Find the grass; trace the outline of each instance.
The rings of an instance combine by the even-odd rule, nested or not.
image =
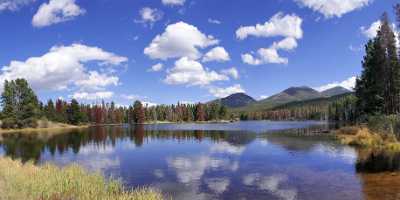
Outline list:
[[[90,173],[75,164],[65,168],[60,168],[52,165],[36,166],[31,163],[22,164],[21,162],[12,160],[8,158],[0,158],[0,200],[18,200],[22,199],[27,200],[115,200],[161,200],[162,196],[159,192],[149,188],[143,188],[132,190],[126,190],[119,181],[113,180],[108,180],[98,173]]]
[[[54,132],[56,133],[64,130],[77,129],[82,128],[86,128],[90,126],[88,125],[79,125],[79,126],[61,123],[48,121],[46,120],[38,120],[38,127],[34,128],[11,129],[6,129],[0,128],[0,134],[9,133],[26,133],[39,132],[37,131],[44,132],[50,132],[48,131]]]
[[[374,132],[369,129],[365,127],[344,127],[335,132],[341,143],[348,145],[355,146],[363,148],[372,148],[393,151],[400,152],[400,143],[394,134],[378,133]]]
[[[0,134],[11,133],[25,133],[38,132],[49,131],[56,132],[66,130],[75,129],[86,128],[90,127],[88,125],[80,126],[74,126],[70,125],[72,126],[57,127],[45,128],[32,128],[14,129],[0,129]]]

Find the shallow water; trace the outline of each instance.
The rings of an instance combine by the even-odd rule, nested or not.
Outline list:
[[[397,199],[400,183],[398,173],[367,173],[372,165],[376,172],[386,171],[386,167],[381,167],[386,159],[372,159],[368,156],[370,152],[362,154],[356,149],[338,144],[330,135],[318,133],[329,128],[327,124],[319,122],[280,122],[252,121],[223,124],[168,124],[137,126],[113,126],[93,127],[88,129],[57,134],[45,133],[26,135],[18,134],[4,135],[0,142],[0,154],[24,160],[33,160],[39,164],[49,162],[62,166],[77,163],[92,171],[100,171],[106,175],[119,178],[129,187],[148,185],[158,188],[167,196],[177,199],[279,199],[287,200],[304,199],[336,199],[340,200],[377,199],[383,197],[376,193],[384,190],[386,194],[385,199]],[[391,171],[397,171],[398,165],[392,165],[397,159],[391,159]],[[364,159],[360,162],[361,154]]]

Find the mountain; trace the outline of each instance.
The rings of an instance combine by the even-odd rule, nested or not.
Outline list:
[[[338,100],[344,98],[351,96],[355,96],[353,92],[348,92],[342,94],[330,96],[328,97],[324,97],[312,99],[301,101],[290,102],[285,104],[280,105],[273,108],[270,110],[276,110],[287,109],[310,106],[312,105],[315,106],[328,105],[328,104]]]
[[[304,87],[291,87],[281,92],[266,99],[259,101],[262,102],[271,102],[275,104],[282,104],[294,101],[303,101],[305,100],[319,98],[323,96],[317,91],[311,88],[303,86]]]
[[[350,93],[351,91],[343,87],[339,86],[329,89],[326,90],[321,92],[322,96],[327,97],[335,96],[343,94]]]
[[[256,102],[257,101],[253,98],[244,93],[236,93],[224,98],[218,99],[212,102],[218,102],[227,107],[232,108],[243,107]]]
[[[295,101],[301,101],[318,98],[322,97],[322,95],[317,91],[309,87],[302,86],[304,87],[291,87],[277,94],[260,101],[257,103],[266,104],[270,104],[274,105],[283,104]]]
[[[316,90],[306,86],[300,87],[291,87],[279,93],[262,100],[256,101],[250,97],[253,101],[248,101],[245,103],[230,105],[231,111],[240,113],[241,112],[249,112],[262,111],[272,109],[288,104],[294,104],[312,100],[322,100],[332,97],[351,93],[352,92],[342,87],[336,87],[320,92]],[[233,100],[228,100],[226,101],[230,102]],[[231,96],[226,98],[231,99]]]
[[[291,87],[279,93],[267,98],[247,105],[248,106],[240,107],[235,107],[234,112],[258,111],[267,110],[275,107],[281,105],[292,102],[302,101],[307,100],[319,98],[323,97],[322,94],[315,90],[309,87],[303,86],[301,87]]]

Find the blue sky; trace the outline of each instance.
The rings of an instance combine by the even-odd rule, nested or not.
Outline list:
[[[256,98],[272,95],[289,87],[306,85],[320,90],[339,85],[350,87],[354,82],[354,77],[360,74],[364,43],[373,35],[379,25],[377,21],[383,12],[388,11],[393,20],[392,7],[398,1],[392,0],[239,0],[232,1],[218,0],[17,0],[0,0],[0,26],[2,27],[0,36],[0,81],[21,77],[28,79],[42,100],[61,97],[68,99],[74,97],[89,103],[104,100],[126,105],[137,99],[148,102],[172,104],[180,101],[191,102],[206,101],[236,92],[245,92]]]

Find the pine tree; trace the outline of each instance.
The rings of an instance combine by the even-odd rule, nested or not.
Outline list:
[[[145,115],[143,107],[141,102],[139,101],[135,101],[134,104],[134,111],[133,109],[134,117],[134,123],[139,124],[143,124],[145,121]]]
[[[3,108],[3,127],[9,128],[18,127],[20,128],[25,127],[35,127],[37,119],[40,115],[39,102],[35,93],[29,86],[28,82],[24,79],[18,79],[10,81],[5,81],[4,86],[4,90],[2,94],[1,100]]]
[[[366,55],[364,58],[362,75],[358,79],[356,83],[357,109],[357,115],[362,116],[382,114],[390,115],[391,114],[398,114],[400,111],[400,67],[395,35],[387,14],[383,13],[381,20],[381,25],[375,38],[369,41],[366,47]],[[400,5],[396,8],[399,9],[396,14],[400,14]]]
[[[45,115],[48,120],[52,121],[56,121],[56,112],[54,104],[52,100],[50,100],[52,99],[48,100],[47,104],[44,108]]]
[[[379,32],[378,30],[377,38],[383,50],[382,55],[379,55],[384,57],[383,61],[384,77],[383,75],[384,83],[384,100],[385,104],[384,108],[386,114],[395,114],[399,111],[398,106],[398,99],[400,95],[400,72],[397,52],[396,45],[396,41],[395,37],[390,21],[389,21],[387,13],[383,13],[381,20],[381,26]]]
[[[67,111],[67,115],[68,123],[75,125],[78,125],[83,120],[83,116],[81,112],[79,103],[74,99],[72,99],[70,105],[68,107]]]
[[[379,43],[379,38],[374,39],[369,41],[367,45],[365,46],[366,54],[362,63],[363,70],[361,76],[357,80],[355,89],[357,98],[358,98],[357,105],[359,115],[379,114],[383,112],[384,100],[383,96],[384,86],[382,79],[384,73],[383,68],[383,62],[382,55],[378,55],[382,52],[381,46]]]
[[[195,113],[196,113],[195,117],[196,115],[196,121],[205,121],[205,113],[203,104],[199,103],[196,106]]]

